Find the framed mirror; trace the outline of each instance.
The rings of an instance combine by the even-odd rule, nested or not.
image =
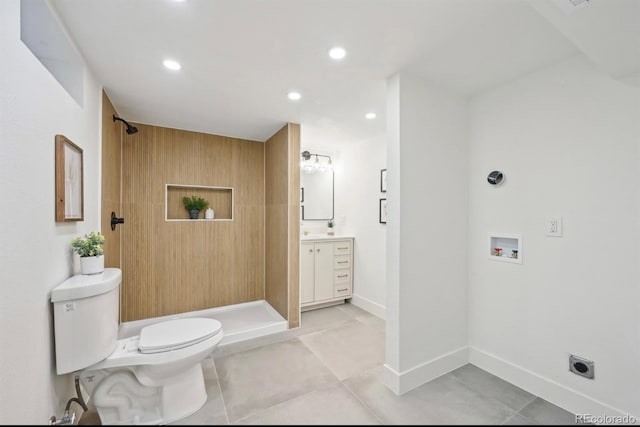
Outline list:
[[[300,175],[301,195],[301,220],[329,220],[334,218],[334,173],[332,169],[328,169],[324,171],[307,171],[303,168]]]

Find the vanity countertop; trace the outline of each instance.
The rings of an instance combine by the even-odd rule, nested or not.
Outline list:
[[[306,235],[302,234],[300,236],[300,241],[317,240],[333,240],[348,239],[352,239],[355,237],[341,234],[331,235],[327,235],[326,233],[322,234],[316,233],[311,233]]]

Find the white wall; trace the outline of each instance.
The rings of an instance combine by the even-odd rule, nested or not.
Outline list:
[[[579,56],[477,97],[471,103],[470,150],[470,214],[469,265],[471,362],[480,366],[573,412],[597,414],[622,412],[640,416],[640,208],[640,90],[611,79],[599,72],[583,57]],[[523,265],[487,261],[487,235],[490,231],[523,233]],[[568,353],[576,354],[595,361],[595,381],[582,378],[568,372]],[[544,236],[544,219],[550,215],[563,216],[563,234],[561,238]],[[505,184],[497,189],[485,182],[487,174],[497,168],[506,174]]]
[[[380,317],[385,318],[386,292],[386,225],[379,222],[379,199],[386,198],[386,194],[380,191],[380,170],[386,168],[386,134],[378,137],[346,145],[337,157],[335,179],[335,200],[337,227],[340,232],[354,236],[354,282],[352,303]]]
[[[50,290],[77,270],[77,261],[72,256],[70,242],[73,237],[100,228],[99,213],[100,187],[100,87],[89,73],[85,74],[84,108],[79,107],[20,40],[19,0],[2,0],[0,4],[0,50],[3,56],[0,65],[0,187],[2,203],[0,213],[0,299],[2,306],[0,313],[0,424],[46,424],[51,415],[61,416],[67,400],[72,397],[71,376],[56,376]],[[84,149],[84,173],[85,221],[76,223],[55,223],[54,137],[61,133]]]
[[[468,113],[465,99],[407,74],[402,73],[391,78],[387,85],[387,133],[388,192],[387,253],[387,336],[384,382],[395,392],[402,393],[467,362],[467,256],[468,232],[467,227],[468,193],[467,133]]]

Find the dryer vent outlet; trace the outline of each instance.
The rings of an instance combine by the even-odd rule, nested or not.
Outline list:
[[[570,355],[569,358],[569,370],[577,375],[590,379],[594,379],[594,362],[578,356]]]

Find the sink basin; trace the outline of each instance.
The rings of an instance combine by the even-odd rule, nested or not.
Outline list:
[[[335,237],[333,236],[329,236],[325,233],[311,233],[307,234],[302,234],[299,236],[303,239],[323,238],[324,237]]]
[[[325,233],[311,233],[306,235],[302,234],[300,235],[300,239],[303,240],[308,240],[329,239],[337,239],[352,238],[352,236],[346,235],[341,234],[329,235]]]

